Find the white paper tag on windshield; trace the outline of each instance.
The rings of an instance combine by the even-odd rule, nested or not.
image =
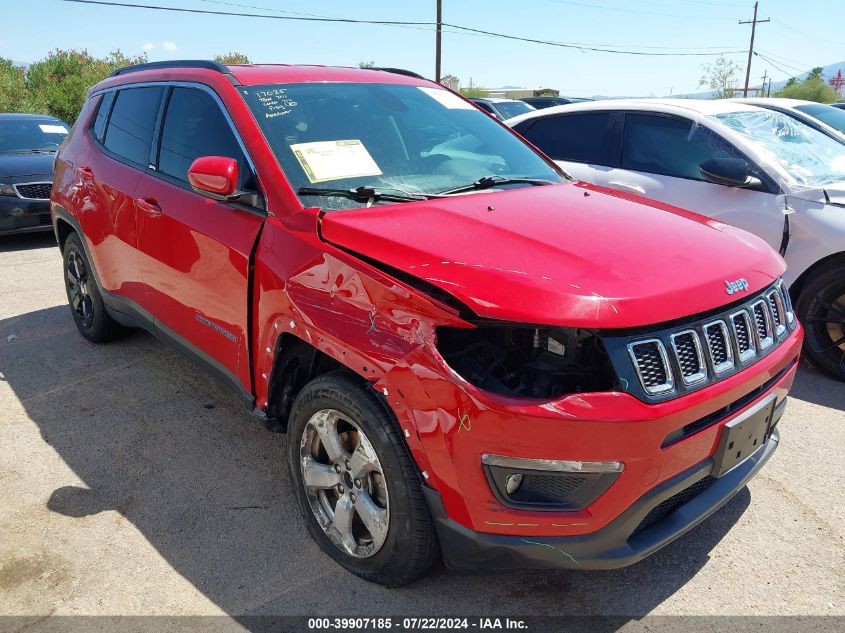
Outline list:
[[[381,175],[381,171],[370,154],[359,139],[313,142],[290,145],[291,149],[302,167],[311,183],[317,183],[332,180]]]
[[[67,130],[64,126],[51,124],[38,124],[41,131],[45,133],[50,133],[67,134]]]
[[[462,109],[475,110],[475,106],[447,90],[441,89],[418,86],[418,89],[433,98],[447,108],[452,109]]]

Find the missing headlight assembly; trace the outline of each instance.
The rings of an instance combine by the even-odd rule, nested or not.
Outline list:
[[[598,335],[591,330],[481,321],[473,322],[474,328],[438,327],[437,332],[437,349],[452,369],[473,385],[490,392],[511,397],[551,399],[574,393],[611,390],[616,387],[617,381],[606,351]]]

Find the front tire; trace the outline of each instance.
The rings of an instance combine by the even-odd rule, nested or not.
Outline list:
[[[93,269],[85,253],[79,237],[75,232],[66,238],[63,250],[64,278],[67,296],[72,315],[77,328],[82,336],[93,343],[103,343],[125,336],[127,330],[108,315],[93,273]]]
[[[817,367],[837,379],[845,382],[845,262],[836,262],[823,267],[809,278],[802,289],[796,303],[796,312],[805,329],[805,341],[804,350],[808,359]]]
[[[288,430],[288,468],[298,503],[310,534],[325,552],[345,568],[366,580],[392,587],[408,584],[422,576],[439,557],[439,549],[431,517],[421,489],[421,482],[407,449],[383,404],[361,379],[344,372],[334,372],[318,378],[306,385],[293,404]]]

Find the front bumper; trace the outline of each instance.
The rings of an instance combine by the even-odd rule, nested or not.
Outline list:
[[[778,446],[779,434],[775,427],[765,443],[745,460],[719,479],[710,479],[715,463],[708,459],[653,488],[615,519],[598,531],[584,535],[551,537],[543,536],[522,537],[475,532],[451,520],[447,515],[440,495],[431,488],[423,487],[436,526],[444,560],[448,568],[459,571],[543,568],[574,569],[612,569],[631,565],[650,555],[679,537],[707,518],[732,498],[765,464]],[[785,399],[775,411],[774,420],[781,416],[786,404]],[[656,514],[660,516],[659,520],[649,522]]]
[[[647,404],[624,392],[574,394],[558,401],[540,403],[499,397],[482,392],[461,381],[424,345],[397,364],[376,386],[392,408],[427,486],[439,493],[447,518],[471,532],[529,539],[590,537],[614,522],[645,495],[714,457],[725,425],[762,400],[773,396],[777,405],[782,405],[794,378],[803,337],[799,326],[774,350],[757,363],[706,388],[665,402]],[[624,463],[624,470],[606,491],[581,510],[530,509],[507,506],[495,495],[482,463],[486,454],[517,458]]]
[[[2,195],[0,199],[0,235],[35,232],[40,231],[51,231],[53,227],[50,212],[49,200],[29,199]]]

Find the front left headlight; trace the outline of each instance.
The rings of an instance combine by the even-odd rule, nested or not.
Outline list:
[[[601,339],[595,332],[586,329],[542,326],[482,321],[472,328],[437,327],[437,348],[443,358],[452,369],[468,382],[485,391],[512,397],[555,399],[574,393],[614,390],[617,386],[617,379]]]
[[[12,185],[4,183],[0,183],[0,195],[10,196],[14,197],[18,197]]]

